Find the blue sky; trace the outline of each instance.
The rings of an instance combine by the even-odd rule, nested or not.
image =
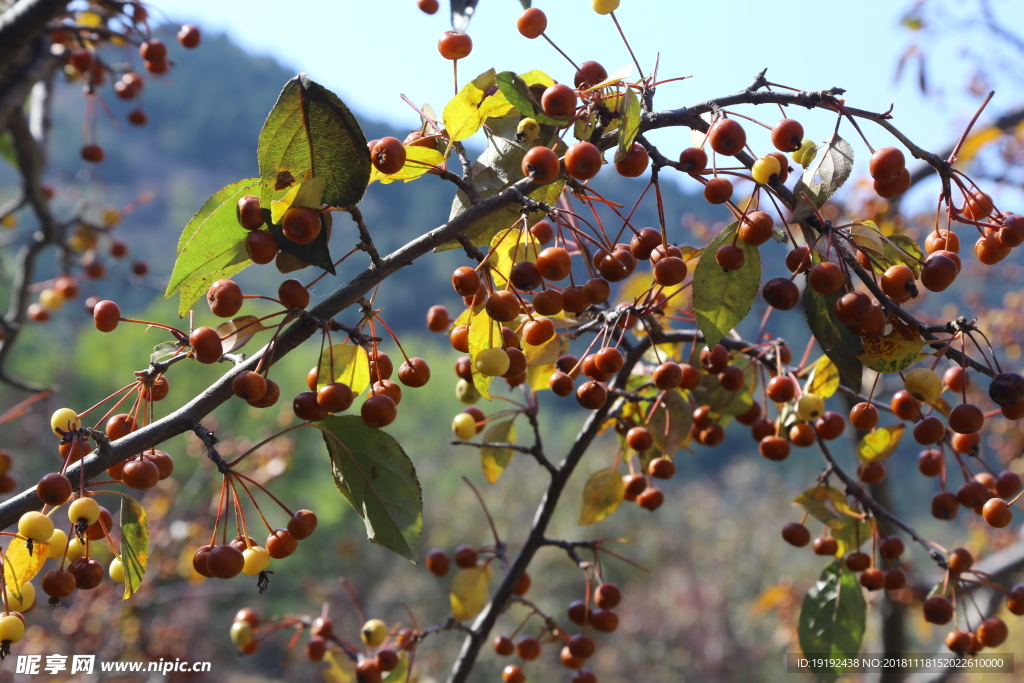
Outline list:
[[[895,123],[923,147],[941,148],[953,142],[979,102],[963,93],[971,68],[959,38],[944,40],[912,34],[898,25],[913,0],[863,0],[857,3],[818,0],[699,2],[679,0],[624,0],[616,13],[646,72],[661,51],[659,77],[694,76],[659,89],[656,108],[674,108],[744,88],[761,68],[767,67],[769,80],[809,90],[838,86],[846,88],[848,105],[882,112],[895,102]],[[453,92],[451,65],[436,53],[437,38],[450,27],[445,0],[439,13],[429,17],[418,10],[414,0],[379,0],[273,3],[257,0],[177,0],[160,5],[177,22],[194,21],[209,30],[224,30],[250,51],[271,56],[297,72],[303,70],[338,93],[358,113],[408,128],[417,124],[417,116],[399,98],[403,93],[417,103],[430,102],[439,113]],[[522,9],[518,0],[481,0],[468,32],[474,39],[474,52],[459,64],[460,83],[490,68],[522,72],[540,67],[559,81],[572,81],[572,68],[542,39],[531,41],[519,35],[514,24]],[[631,61],[609,17],[595,15],[588,0],[542,0],[533,2],[548,14],[548,35],[577,62],[595,58],[611,71]],[[896,84],[894,74],[899,55],[916,39],[928,49],[930,81],[941,96],[925,98],[917,88],[916,66]],[[974,0],[928,0],[964,35],[968,35],[972,14],[955,14],[974,7]],[[992,0],[993,7],[1008,27],[1024,33],[1024,11],[1019,0]],[[832,114],[800,114],[809,138],[819,141],[832,131]],[[1018,104],[1022,95],[1016,87],[999,90],[988,112],[995,115]],[[878,147],[892,142],[882,130],[868,126],[868,138]],[[747,112],[771,124],[781,115],[763,108]],[[861,161],[866,160],[866,147],[854,145]],[[842,135],[852,142],[855,135],[847,126]],[[663,144],[671,133],[655,141]]]

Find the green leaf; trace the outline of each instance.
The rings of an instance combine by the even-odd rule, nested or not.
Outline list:
[[[538,102],[534,99],[529,90],[530,82],[511,71],[497,73],[496,80],[499,91],[517,111],[527,117],[534,118],[539,124],[558,127],[568,124],[570,119],[566,117],[553,117],[545,114]]]
[[[184,316],[194,302],[204,295],[210,284],[219,279],[230,277],[251,264],[245,244],[247,232],[239,224],[237,218],[237,203],[240,198],[256,191],[260,183],[259,179],[245,179],[232,184],[220,190],[207,200],[185,227],[178,243],[175,263],[164,296],[165,300],[180,291],[179,316]]]
[[[907,235],[897,234],[887,238],[883,237],[886,241],[885,257],[896,263],[901,263],[907,266],[914,272],[915,278],[919,278],[923,268],[924,252],[916,240]]]
[[[810,589],[802,605],[799,617],[798,628],[800,648],[807,657],[841,658],[854,656],[859,652],[865,628],[866,604],[856,576],[853,572],[844,571],[841,562],[837,560],[825,567],[818,582]],[[831,681],[836,679],[844,670],[827,666],[811,668],[820,678]]]
[[[395,439],[383,431],[367,426],[360,416],[331,416],[315,424],[330,432],[323,436],[331,458],[332,471],[336,485],[365,523],[368,539],[391,550],[412,561],[417,559],[422,525],[422,493],[412,462]]]
[[[625,95],[623,108],[621,113],[622,120],[620,124],[619,147],[619,153],[624,154],[628,152],[638,133],[641,121],[641,106],[638,98],[632,89],[627,89]]]
[[[847,180],[852,172],[854,156],[852,147],[835,132],[830,138],[815,148],[813,162],[808,166],[794,187],[794,196],[798,198],[798,203],[789,222],[800,222],[812,215],[816,209],[821,207]],[[813,206],[803,199],[804,194],[813,202]]]
[[[481,463],[484,475],[489,483],[494,484],[512,460],[515,452],[509,448],[488,448],[480,448]],[[515,443],[516,437],[516,432],[513,419],[490,425],[483,435],[483,441],[495,443]]]
[[[443,114],[443,120],[446,131],[452,141],[460,141],[468,138],[475,134],[481,127],[486,116],[481,112],[481,106],[487,96],[486,90],[496,84],[496,76],[494,68],[481,74],[475,79],[467,83],[445,107]]]
[[[700,386],[693,390],[693,395],[697,405],[707,405],[713,414],[723,416],[727,415],[732,416],[743,414],[752,406],[754,398],[751,392],[755,386],[757,374],[746,370],[751,362],[747,356],[736,356],[730,362],[746,372],[744,387],[738,391],[729,391],[722,387],[717,375],[702,374]]]
[[[325,385],[332,382],[340,382],[348,385],[355,397],[361,394],[370,384],[369,358],[367,352],[360,346],[353,344],[334,344],[322,352],[318,366],[317,389],[321,388]]]
[[[303,263],[321,268],[331,274],[336,275],[335,267],[331,257],[328,244],[331,232],[332,219],[330,213],[320,213],[321,230],[313,240],[306,244],[298,244],[285,236],[281,225],[272,222],[270,210],[264,209],[264,213],[269,230],[274,237],[283,253],[290,254],[298,258]],[[299,268],[290,268],[283,272],[289,272]]]
[[[815,363],[805,385],[804,392],[817,395],[825,400],[834,395],[840,385],[840,374],[838,369],[828,356],[822,356]]]
[[[124,600],[130,598],[139,588],[148,565],[150,537],[146,512],[139,502],[127,495],[122,495],[120,512],[121,534],[121,546],[120,550],[125,576]]]
[[[454,618],[458,621],[467,621],[476,617],[486,604],[489,596],[488,585],[493,573],[493,566],[489,563],[482,565],[461,569],[454,575],[450,591],[450,602]]]
[[[477,372],[475,363],[480,352],[487,349],[502,345],[502,336],[500,323],[493,321],[484,309],[474,314],[470,327],[468,340],[473,383],[482,398],[490,401],[489,386],[493,378]]]
[[[837,489],[830,487],[815,486],[805,491],[793,501],[793,504],[803,507],[816,519],[828,526],[831,534],[838,544],[837,556],[842,556],[854,550],[871,538],[871,526],[849,504],[845,494]]]
[[[624,499],[625,487],[621,474],[614,468],[604,468],[592,474],[585,484],[582,496],[582,506],[578,524],[584,526],[598,522],[606,518],[616,511]]]
[[[390,175],[384,175],[374,167],[371,174],[370,182],[379,181],[383,184],[389,184],[398,180],[410,182],[421,177],[430,171],[434,166],[441,167],[444,163],[444,156],[434,148],[418,146],[406,146],[406,162],[400,170]]]
[[[685,443],[692,425],[692,408],[680,391],[673,389],[665,392],[661,400],[650,414],[646,426],[654,441],[652,448],[640,454],[642,463],[646,466],[647,462],[656,457],[661,456],[672,458],[677,450]]]
[[[896,451],[905,430],[905,426],[902,422],[898,424],[874,430],[863,437],[858,446],[858,456],[863,463],[873,462],[882,462]]]
[[[738,227],[738,221],[724,228],[708,245],[694,272],[693,283],[693,308],[698,327],[704,335],[705,341],[710,348],[716,345],[724,336],[744,319],[752,306],[760,284],[761,274],[760,254],[757,248],[737,239],[735,244],[744,250],[746,258],[743,267],[734,271],[726,271],[719,266],[714,256],[719,247],[733,241]]]
[[[2,157],[9,162],[12,166],[17,167],[18,165],[11,132],[9,130],[0,131],[0,157]]]
[[[367,142],[356,120],[344,103],[331,91],[312,81],[303,73],[289,81],[282,90],[260,133],[257,153],[262,184],[260,196],[262,206],[269,207],[272,200],[279,199],[295,184],[322,177],[325,182],[323,202],[332,206],[354,206],[362,197],[368,184],[371,165]]]
[[[156,362],[166,357],[174,354],[181,346],[178,342],[170,341],[165,341],[155,346],[151,355],[151,362]]]
[[[850,332],[846,325],[839,323],[834,316],[834,303],[843,294],[841,290],[828,295],[821,295],[808,285],[804,294],[804,303],[808,325],[823,351],[839,370],[842,378],[841,383],[854,391],[859,391],[863,370],[861,362],[856,356],[863,350],[861,339]]]

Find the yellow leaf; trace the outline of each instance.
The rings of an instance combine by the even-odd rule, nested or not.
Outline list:
[[[818,395],[824,400],[834,395],[840,384],[840,376],[837,366],[826,356],[822,356],[815,364],[805,386],[805,393],[810,393]]]
[[[463,140],[472,136],[479,130],[485,117],[481,114],[481,107],[486,96],[486,90],[496,83],[496,70],[491,69],[465,85],[459,92],[445,107],[443,114],[444,125],[452,142]]]
[[[491,485],[496,482],[513,458],[515,451],[509,448],[480,448],[482,470],[486,478]],[[483,442],[500,443],[515,443],[516,435],[514,419],[492,425],[483,433]]]
[[[371,170],[369,182],[380,181],[383,185],[399,180],[409,182],[426,174],[432,167],[441,166],[444,162],[444,156],[434,148],[418,146],[405,146],[406,154],[406,161],[402,168],[392,175],[384,175],[374,167]]]
[[[30,555],[28,548],[28,540],[20,537],[12,538],[4,554],[4,576],[7,587],[18,600],[22,600],[21,587],[37,575],[47,558],[47,543],[32,542],[32,551]]]
[[[863,339],[864,351],[856,356],[865,366],[877,372],[890,374],[900,372],[910,365],[918,361],[919,355],[926,344],[921,338],[917,330],[896,319],[892,322],[894,330],[884,337],[867,337]]]
[[[102,26],[105,23],[103,17],[97,13],[85,11],[75,12],[75,17],[76,23],[84,27],[95,28]]]
[[[997,140],[1005,134],[998,126],[990,126],[981,129],[968,136],[960,148],[955,165],[958,167],[970,161],[986,146]]]
[[[879,256],[884,253],[884,239],[877,225],[872,221],[857,221],[849,229],[854,241],[858,247],[870,250]]]
[[[888,458],[897,448],[905,430],[903,422],[895,425],[874,430],[862,438],[858,446],[858,456],[863,463],[873,462],[881,462]]]
[[[352,391],[353,396],[358,396],[370,385],[369,358],[367,352],[360,346],[353,344],[334,344],[321,354],[317,384],[318,389],[331,382],[340,382],[348,385]]]
[[[458,621],[465,621],[473,619],[483,608],[486,604],[489,596],[488,585],[493,573],[490,563],[485,565],[467,568],[457,572],[453,579],[450,591],[450,601],[454,618]]]
[[[930,404],[948,419],[950,415],[952,408],[947,400],[941,396]]]
[[[352,672],[347,668],[342,666],[341,662],[348,664],[347,658],[341,653],[336,654],[330,650],[324,655],[324,660],[329,664],[329,668],[323,671],[324,680],[328,683],[352,683],[354,679]]]
[[[556,370],[555,364],[551,363],[552,364],[528,366],[527,375],[527,383],[532,391],[536,392],[550,389],[550,377]]]
[[[781,584],[776,584],[765,589],[749,607],[750,615],[756,617],[760,616],[780,605],[793,599],[793,590],[792,586]]]
[[[475,313],[470,327],[469,336],[469,345],[473,382],[482,398],[490,401],[489,387],[492,377],[483,375],[476,370],[476,359],[480,352],[486,349],[502,346],[501,325],[490,318],[485,309]]]
[[[614,468],[606,468],[597,471],[590,476],[585,484],[582,496],[582,507],[578,524],[582,526],[598,522],[606,518],[617,510],[624,498],[625,488],[621,474]]]
[[[510,228],[497,233],[491,241],[489,264],[493,272],[499,275],[495,283],[507,282],[510,277],[512,268],[518,263],[525,261],[535,262],[542,246],[529,231],[518,228]]]
[[[322,203],[322,197],[326,184],[326,179],[315,177],[307,181],[292,186],[282,198],[271,202],[271,216],[273,224],[280,224],[283,217],[287,210],[293,206],[320,207]]]
[[[551,365],[560,357],[566,354],[570,346],[570,341],[562,334],[558,334],[539,346],[534,346],[523,341],[523,351],[527,359],[528,367]],[[557,333],[560,327],[564,327],[564,322],[553,317]]]

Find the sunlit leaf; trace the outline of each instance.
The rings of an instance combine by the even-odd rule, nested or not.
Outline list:
[[[492,238],[490,245],[490,256],[488,262],[493,272],[499,275],[497,283],[503,283],[507,281],[515,264],[525,261],[535,262],[538,255],[542,248],[538,240],[527,230],[520,226],[501,231]]]
[[[923,268],[923,263],[925,255],[920,245],[910,235],[900,234],[895,234],[886,238],[885,258],[893,263],[901,263],[909,267],[914,273],[915,277],[919,277]]]
[[[619,140],[619,152],[624,154],[628,152],[639,131],[642,111],[639,100],[632,89],[627,89],[625,94],[623,107],[620,115],[621,117]]]
[[[523,352],[527,359],[528,367],[551,365],[560,357],[568,352],[570,345],[569,339],[564,334],[557,334],[539,346],[535,346],[523,341]],[[560,323],[554,318],[557,332]]]
[[[536,99],[532,95],[529,90],[530,83],[522,77],[510,71],[498,73],[496,79],[499,91],[518,112],[525,116],[533,118],[543,125],[554,126],[561,126],[567,124],[570,118],[562,117],[553,117],[544,113]]]
[[[614,468],[606,468],[597,471],[590,476],[584,486],[582,497],[582,505],[578,524],[584,526],[598,522],[606,518],[616,511],[624,499],[625,487],[621,474]]]
[[[840,384],[840,374],[838,369],[828,356],[822,356],[814,365],[805,385],[805,393],[815,394],[826,400],[835,394]]]
[[[459,141],[470,137],[478,131],[482,125],[485,117],[480,110],[486,96],[487,89],[496,85],[495,70],[491,69],[464,85],[456,95],[446,106],[443,113],[444,126],[449,136],[452,141]]]
[[[22,600],[21,587],[37,575],[47,558],[47,543],[32,542],[32,553],[28,552],[28,540],[21,537],[13,537],[4,552],[4,578],[8,589],[18,600]]]
[[[746,259],[743,265],[739,270],[725,271],[713,257],[721,245],[733,242],[738,226],[736,221],[723,229],[711,242],[696,267],[693,278],[693,309],[697,324],[709,347],[713,347],[727,334],[746,317],[752,306],[760,284],[761,274],[761,262],[758,248],[736,239],[736,244],[744,251]]]
[[[863,352],[856,357],[867,367],[881,373],[898,373],[918,361],[920,354],[926,343],[915,328],[897,320],[892,323],[893,329],[889,334],[883,337],[867,337],[863,339]]]
[[[364,522],[369,540],[385,547],[412,561],[416,561],[422,528],[422,493],[412,462],[395,439],[384,431],[367,426],[360,416],[330,416],[316,424],[331,433],[323,435],[331,459],[332,471],[336,485]]]
[[[483,399],[490,400],[489,387],[493,377],[486,376],[476,371],[476,361],[480,352],[487,349],[502,346],[501,324],[491,319],[484,309],[474,315],[469,332],[469,353],[473,371],[472,375],[474,384]]]
[[[271,201],[271,219],[273,224],[280,224],[285,214],[291,206],[316,208],[321,207],[324,188],[326,184],[325,179],[314,177],[307,181],[298,183],[292,186],[280,200]]]
[[[793,214],[788,222],[793,223],[803,221],[812,215],[815,209],[819,208],[849,179],[853,166],[854,155],[851,145],[834,132],[826,141],[816,147],[813,162],[808,166],[795,186],[793,192],[798,201]],[[809,205],[807,198],[813,203]]]
[[[251,264],[245,245],[246,231],[239,224],[237,218],[237,203],[240,198],[258,191],[260,184],[260,179],[245,179],[232,184],[222,189],[209,198],[184,228],[178,243],[174,266],[164,296],[165,300],[180,291],[179,316],[184,316],[195,301],[204,296],[210,284],[219,279],[230,277]]]
[[[997,126],[988,126],[975,131],[966,138],[961,145],[957,154],[956,162],[955,166],[960,168],[969,163],[985,147],[998,140],[1006,134],[1002,129]]]
[[[541,391],[550,389],[550,380],[551,376],[556,370],[555,364],[551,364],[528,366],[527,373],[527,384],[534,393]]]
[[[382,680],[400,683],[405,683],[408,677],[409,659],[409,654],[402,650],[399,654],[398,662],[395,668],[385,674]]]
[[[905,430],[905,426],[902,422],[894,425],[877,429],[865,435],[861,440],[858,446],[858,456],[862,462],[882,462],[896,451]]]
[[[256,333],[270,328],[264,326],[258,317],[251,315],[244,315],[219,324],[216,329],[222,340],[222,350],[223,354],[233,353],[244,346]]]
[[[333,206],[354,206],[361,198],[367,188],[371,165],[367,142],[357,122],[346,106],[334,93],[309,79],[306,74],[300,74],[284,86],[260,133],[257,154],[261,178],[261,205],[269,207],[272,200],[279,199],[296,183],[308,181],[315,177],[324,179],[323,203]]]
[[[352,391],[354,396],[361,394],[370,384],[369,358],[367,352],[361,346],[354,344],[334,344],[323,351],[320,358],[317,385],[318,389],[331,382],[340,382],[348,385]]]
[[[511,461],[516,452],[509,448],[488,448],[480,448],[481,463],[484,475],[489,483],[494,484]],[[515,443],[516,435],[514,420],[508,420],[491,425],[484,431],[482,441],[492,443]]]
[[[444,158],[442,154],[434,148],[419,146],[406,146],[406,161],[402,169],[392,175],[384,175],[374,167],[370,177],[370,182],[380,181],[383,185],[400,180],[407,182],[417,179],[429,172],[431,168],[443,166]]]
[[[453,578],[450,590],[450,602],[454,618],[458,621],[468,621],[477,616],[486,604],[489,596],[488,585],[493,573],[490,563],[483,565],[460,569]]]
[[[842,673],[844,669],[835,666],[836,662],[854,656],[859,652],[864,634],[866,617],[866,604],[856,574],[843,568],[842,562],[837,560],[825,567],[818,582],[808,591],[801,608],[798,623],[798,632],[801,651],[812,661],[811,669],[822,679],[832,681]],[[822,666],[815,665],[816,661],[825,661]]]
[[[124,494],[121,499],[120,519],[121,529],[121,545],[120,550],[125,576],[124,600],[130,598],[139,588],[148,565],[150,537],[147,514],[139,502]]]
[[[815,518],[828,526],[831,534],[838,544],[837,556],[842,556],[860,546],[871,538],[871,528],[861,515],[850,506],[844,493],[834,488],[817,486],[807,490],[792,502],[804,508]]]

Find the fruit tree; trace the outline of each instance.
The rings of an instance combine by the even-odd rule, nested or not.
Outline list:
[[[242,654],[254,655],[271,640],[365,682],[410,680],[423,641],[459,637],[445,664],[452,682],[467,681],[480,658],[498,658],[505,683],[524,682],[544,657],[558,660],[573,683],[600,679],[596,653],[615,646],[619,605],[632,597],[609,578],[609,563],[634,564],[629,549],[589,529],[631,503],[654,514],[654,528],[674,526],[656,512],[679,488],[670,481],[693,453],[730,444],[768,469],[794,456],[813,463],[791,517],[772,520],[779,548],[821,556],[820,578],[801,598],[796,639],[803,653],[855,654],[862,646],[868,602],[911,604],[958,655],[1006,651],[1007,614],[1024,614],[1024,585],[1011,585],[1022,556],[1011,537],[1022,494],[1021,295],[995,286],[1020,276],[1014,250],[1024,244],[1024,221],[996,179],[974,177],[958,158],[984,144],[975,128],[993,97],[990,93],[953,146],[940,155],[915,143],[915,121],[863,108],[832,84],[780,84],[764,70],[704,102],[687,101],[682,77],[639,59],[629,32],[648,20],[641,3],[594,0],[578,20],[603,37],[600,55],[568,55],[554,41],[564,31],[528,0],[514,27],[537,66],[529,71],[465,69],[474,47],[467,25],[477,2],[452,2],[453,29],[442,33],[430,58],[453,73],[454,93],[436,109],[406,101],[411,134],[370,140],[340,97],[302,72],[286,82],[253,144],[259,173],[214,191],[182,229],[163,297],[176,300],[179,319],[144,320],[118,297],[85,299],[97,335],[119,336],[138,324],[160,339],[151,357],[131,358],[116,392],[67,406],[58,387],[38,387],[30,364],[10,362],[26,331],[61,315],[87,282],[103,280],[109,259],[125,256],[118,210],[91,212],[88,197],[63,205],[47,178],[49,119],[58,80],[74,82],[87,102],[81,165],[100,170],[118,136],[99,139],[97,122],[113,99],[137,102],[177,67],[145,2],[13,0],[0,13],[0,144],[19,175],[19,187],[0,212],[21,250],[3,273],[12,304],[0,320],[0,380],[10,425],[51,405],[45,450],[59,455],[39,481],[16,481],[18,449],[0,450],[2,574],[0,659],[18,651],[34,600],[72,606],[88,591],[116,591],[129,601],[152,580],[158,520],[145,493],[176,477],[173,438],[186,433],[200,448],[218,485],[190,521],[203,535],[189,549],[192,580],[232,581],[252,599],[222,631]],[[346,631],[325,605],[278,613],[261,606],[279,562],[325,540],[317,519],[333,502],[292,499],[255,471],[262,453],[299,432],[314,433],[338,492],[362,520],[369,540],[447,580],[450,611],[366,620],[352,590],[360,627]],[[446,384],[453,456],[480,457],[484,482],[466,481],[480,506],[469,513],[492,543],[424,550],[424,502],[443,495],[419,484],[417,443],[399,443],[388,425],[438,419],[403,409],[403,397],[431,383]],[[452,373],[399,336],[377,298],[410,263],[459,254],[451,276],[417,283],[427,327],[460,354]],[[395,240],[360,209],[368,186],[432,183],[453,200],[448,220]],[[531,464],[517,494],[537,506],[529,528],[513,540],[488,492],[517,456]],[[289,418],[280,431],[238,447],[211,426],[215,411],[232,402]],[[896,497],[887,483],[888,458],[914,441],[925,495]],[[578,575],[574,595],[553,591],[529,571],[539,550],[554,549]],[[717,224],[680,221],[664,201],[669,183],[697,193],[727,221]],[[173,394],[170,386],[204,372],[206,364],[219,375],[194,395]],[[565,452],[552,448],[546,432],[569,420],[577,434]],[[577,532],[561,538],[551,521],[565,509],[579,511]],[[203,50],[200,27],[174,27],[181,48]],[[309,359],[304,377],[282,372],[282,360],[294,354]],[[612,174],[635,180],[625,193],[608,193],[600,181]],[[927,206],[924,216],[904,206],[903,198],[917,184]],[[965,527],[983,529],[984,543],[949,543]],[[125,115],[135,127],[160,114],[138,105]],[[843,673],[831,664],[810,667],[824,679]],[[439,11],[437,0],[418,0],[422,14]],[[136,260],[131,277],[146,278],[149,266]],[[908,562],[913,545],[928,562]]]

